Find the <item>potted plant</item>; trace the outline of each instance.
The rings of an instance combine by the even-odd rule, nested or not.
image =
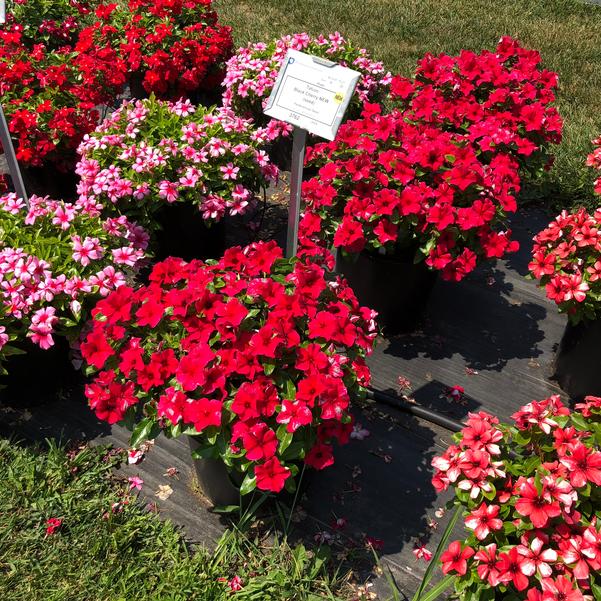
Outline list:
[[[458,281],[474,269],[479,259],[499,257],[518,248],[505,223],[506,215],[517,210],[515,196],[520,187],[517,162],[502,152],[484,163],[466,136],[432,125],[409,121],[399,109],[383,115],[380,105],[370,105],[365,108],[362,118],[342,125],[334,142],[318,144],[308,151],[307,162],[319,168],[319,175],[303,184],[303,195],[306,209],[300,223],[301,246],[313,245],[316,241],[338,250],[338,269],[348,280],[362,303],[375,309],[385,330],[391,334],[416,327],[435,280],[434,273],[440,271],[444,279]]]
[[[43,195],[49,194],[72,199],[75,195],[75,179],[70,172],[74,168],[77,147],[84,135],[96,127],[99,117],[99,105],[112,104],[124,80],[116,68],[114,57],[87,57],[75,52],[67,46],[50,50],[42,43],[31,46],[23,39],[20,26],[0,30],[0,97],[28,192]]]
[[[567,314],[568,320],[555,360],[553,377],[571,397],[580,398],[588,394],[601,394],[601,378],[598,367],[601,363],[601,353],[598,342],[601,331],[601,281],[601,252],[598,247],[601,236],[601,208],[590,214],[584,208],[572,212],[562,211],[549,226],[535,236],[532,260],[529,265],[531,274],[545,290],[547,297],[556,303],[560,311]]]
[[[98,417],[112,423],[121,422],[133,430],[132,447],[163,432],[168,436],[192,435],[201,486],[215,504],[237,504],[240,496],[255,490],[277,493],[284,489],[292,491],[303,464],[320,470],[334,463],[332,441],[346,442],[352,428],[349,407],[352,398],[362,394],[370,379],[364,359],[372,347],[376,333],[372,310],[360,308],[351,290],[340,279],[326,281],[324,269],[308,261],[282,259],[282,252],[273,241],[228,249],[220,261],[184,261],[174,257],[154,266],[148,285],[138,289],[122,288],[97,304],[91,329],[80,346],[93,380],[86,387],[86,397]]]
[[[536,278],[550,300],[555,302],[560,312],[567,314],[568,321],[555,358],[553,377],[572,398],[580,398],[592,394],[601,394],[601,380],[598,367],[601,361],[601,354],[597,342],[601,329],[601,281],[601,208],[589,213],[584,207],[570,212],[564,210],[542,231],[535,236],[532,257],[529,267],[531,277]],[[593,140],[594,150],[587,158],[586,165],[601,171],[601,138]],[[593,185],[596,193],[601,194],[601,178],[597,178]]]
[[[360,72],[361,76],[346,113],[346,119],[358,118],[364,102],[378,102],[383,100],[387,92],[392,76],[385,69],[382,63],[372,59],[367,50],[355,47],[339,33],[335,33],[313,37],[306,33],[288,35],[268,43],[259,42],[242,47],[228,60],[224,81],[223,105],[230,108],[240,115],[252,118],[259,126],[263,127],[267,138],[271,142],[269,155],[282,169],[289,169],[291,146],[289,137],[292,127],[288,124],[265,116],[263,112],[287,53],[289,49],[297,50],[335,62]]]
[[[262,149],[262,142],[250,121],[236,116],[228,109],[208,109],[193,106],[188,100],[174,102],[156,100],[153,96],[149,99],[126,102],[83,141],[79,149],[81,158],[75,171],[80,177],[78,202],[87,207],[97,207],[106,214],[125,214],[148,228],[155,236],[158,257],[177,256],[185,259],[215,257],[221,255],[225,247],[224,216],[244,215],[256,202],[258,193],[277,177],[277,170]]]
[[[177,99],[183,96],[197,101],[208,98],[212,105],[219,97],[211,97],[211,93],[222,80],[225,62],[231,54],[232,47],[231,28],[220,24],[216,12],[211,9],[211,0],[128,0],[120,3],[101,4],[95,9],[95,21],[80,33],[76,49],[86,54],[99,50],[116,52],[123,61],[130,88],[131,95],[135,98],[145,98],[151,93],[163,98]]]
[[[339,250],[338,266],[358,294],[361,302],[376,308],[389,334],[415,328],[435,280],[425,269],[441,271],[443,278],[458,281],[474,269],[479,259],[500,257],[518,247],[511,239],[504,219],[517,208],[515,197],[520,188],[520,170],[537,173],[551,164],[547,145],[560,141],[562,122],[553,104],[557,75],[540,68],[540,54],[521,47],[513,38],[502,38],[495,52],[462,52],[458,57],[427,55],[419,64],[413,79],[394,77],[389,87],[394,109],[386,115],[379,104],[366,104],[361,119],[342,125],[335,142],[317,145],[307,153],[307,164],[320,169],[319,176],[303,185],[307,209],[300,228],[304,246],[332,245]],[[351,262],[348,255],[360,255]]]
[[[61,383],[61,376],[69,370],[68,343],[75,343],[95,301],[131,280],[144,259],[148,238],[144,230],[123,217],[104,219],[86,212],[73,204],[32,196],[29,209],[13,193],[0,197],[0,376],[0,384],[10,386],[6,396],[23,398],[40,394],[51,394]]]
[[[443,537],[443,541],[449,537],[455,520],[461,517],[469,533],[464,538],[451,543],[443,553],[437,552],[445,578],[429,592],[422,584],[414,599],[433,599],[452,584],[456,598],[461,600],[476,599],[483,601],[497,599],[538,601],[598,599],[601,593],[601,455],[599,448],[601,430],[601,397],[588,397],[571,411],[562,404],[557,395],[547,399],[529,403],[513,415],[514,425],[500,424],[496,418],[484,412],[470,415],[466,426],[445,453],[432,461],[435,471],[433,483],[437,491],[453,488],[455,515]]]
[[[16,33],[20,33],[22,42],[31,49],[36,45],[42,43],[48,49],[53,50],[68,47],[72,49],[76,43],[78,34],[92,10],[92,3],[88,0],[20,0],[11,4],[10,9],[6,15],[6,23],[1,25],[0,29]]]
[[[563,122],[554,104],[558,78],[557,73],[544,69],[539,52],[521,46],[518,41],[508,36],[503,36],[494,51],[484,50],[478,53],[464,49],[456,56],[427,54],[418,64],[412,79],[396,76],[391,83],[390,96],[393,104],[405,113],[408,119],[442,127],[445,131],[466,134],[481,155],[482,162],[500,153],[510,154],[519,164],[521,169],[535,176],[551,166],[553,158],[549,153],[549,144],[558,144],[561,140]]]

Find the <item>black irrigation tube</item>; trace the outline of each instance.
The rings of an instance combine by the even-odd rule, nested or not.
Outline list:
[[[367,392],[367,397],[376,402],[387,405],[399,410],[416,416],[454,432],[459,432],[465,425],[461,423],[429,410],[415,403],[408,402],[401,398],[384,392],[369,388]]]

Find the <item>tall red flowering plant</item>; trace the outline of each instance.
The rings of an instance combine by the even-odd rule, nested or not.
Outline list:
[[[564,210],[543,230],[534,237],[533,255],[529,268],[531,274],[545,290],[547,297],[555,302],[561,312],[565,312],[573,325],[582,321],[593,321],[601,317],[601,214],[601,209],[590,212],[582,208],[569,212]],[[592,141],[597,147],[587,158],[586,165],[601,170],[601,138]],[[601,176],[595,180],[595,191],[601,195]]]
[[[123,59],[128,78],[139,77],[144,90],[148,93],[178,98],[200,89],[210,90],[222,81],[225,60],[230,56],[232,47],[231,28],[220,24],[216,13],[211,6],[211,0],[128,0],[124,2],[103,3],[96,7],[94,23],[81,31],[76,48],[80,52],[87,54],[110,50],[115,52]]]
[[[523,48],[517,40],[506,36],[499,41],[495,50],[476,53],[465,49],[457,56],[427,54],[418,64],[414,78],[395,77],[391,85],[391,96],[409,119],[439,126],[446,130],[465,134],[482,155],[484,161],[501,153],[510,155],[525,169],[534,173],[550,164],[549,145],[561,142],[562,120],[553,104],[559,75],[541,67],[542,58],[537,51]]]
[[[520,188],[517,162],[509,155],[500,153],[483,162],[480,154],[463,134],[446,131],[440,125],[409,121],[399,109],[383,115],[381,105],[367,104],[361,119],[342,124],[335,141],[316,145],[308,151],[307,162],[319,168],[318,176],[302,184],[306,211],[300,225],[301,238],[307,248],[316,239],[336,247],[347,253],[357,253],[363,250],[393,254],[413,252],[417,260],[425,260],[430,268],[440,270],[445,279],[459,280],[475,268],[478,259],[496,257],[517,249],[504,218],[517,208],[515,197]]]
[[[123,217],[103,219],[88,213],[69,203],[32,196],[28,210],[24,202],[13,194],[0,197],[0,362],[16,350],[23,350],[25,340],[29,339],[34,344],[45,350],[55,345],[55,335],[65,335],[75,343],[95,301],[131,280],[144,259],[148,238],[146,232]]]
[[[241,494],[256,489],[274,492],[294,489],[294,478],[302,463],[320,470],[334,463],[332,442],[346,443],[352,430],[349,406],[352,397],[361,394],[370,378],[364,359],[371,350],[376,332],[371,309],[359,307],[351,290],[340,280],[325,281],[324,272],[318,265],[296,259],[286,260],[274,242],[228,249],[221,260],[202,262],[170,258],[154,266],[148,285],[136,290],[124,286],[97,304],[91,330],[81,344],[82,354],[94,378],[86,388],[87,399],[98,417],[111,423],[122,422],[133,428],[132,446],[163,431],[167,436],[195,435],[201,447],[195,456],[218,458],[241,479]]]
[[[17,158],[23,165],[38,166],[51,162],[63,168],[72,168],[75,162],[75,151],[83,136],[94,129],[99,119],[99,105],[112,103],[125,80],[118,67],[119,61],[113,54],[98,54],[94,57],[86,56],[73,52],[69,47],[51,50],[42,44],[36,44],[30,49],[19,30],[0,30],[0,98],[15,146]]]
[[[453,486],[455,493],[454,503],[462,513],[469,534],[465,539],[452,542],[440,557],[448,584],[453,583],[458,598],[483,600],[504,599],[539,601],[600,599],[601,592],[601,397],[588,397],[571,412],[556,395],[544,400],[531,402],[513,415],[514,425],[500,424],[497,418],[483,412],[470,415],[466,426],[445,453],[432,461],[435,471],[433,483],[438,492]]]

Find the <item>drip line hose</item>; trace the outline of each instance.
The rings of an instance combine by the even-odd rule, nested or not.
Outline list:
[[[366,396],[375,402],[390,406],[396,409],[413,415],[435,424],[453,432],[458,432],[463,429],[464,424],[429,410],[415,403],[411,403],[397,396],[369,388]]]

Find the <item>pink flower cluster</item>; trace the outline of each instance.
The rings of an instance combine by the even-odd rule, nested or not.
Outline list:
[[[385,69],[382,63],[373,60],[365,49],[356,48],[339,33],[335,32],[326,36],[321,35],[313,38],[306,33],[288,35],[268,43],[255,43],[238,49],[237,53],[227,62],[227,69],[223,84],[225,91],[223,95],[223,104],[239,114],[252,117],[257,123],[266,124],[266,131],[269,140],[274,140],[280,136],[287,136],[291,130],[291,125],[275,120],[267,120],[262,111],[271,91],[289,48],[328,59],[360,72],[361,76],[353,99],[346,114],[351,118],[358,116],[363,103],[382,100],[387,92],[392,76]]]
[[[102,220],[71,204],[32,196],[28,211],[23,201],[13,193],[0,197],[0,213],[2,217],[2,240],[0,244],[0,361],[7,350],[6,345],[14,340],[17,347],[25,336],[43,349],[47,349],[54,344],[53,336],[56,332],[65,333],[78,322],[84,322],[91,301],[123,285],[145,256],[144,250],[148,243],[148,236],[144,230],[123,217]]]
[[[464,510],[464,523],[470,533],[465,541],[454,541],[441,556],[443,573],[455,575],[455,589],[460,599],[506,597],[534,601],[564,600],[582,601],[601,590],[601,454],[598,437],[601,430],[601,397],[588,397],[571,412],[556,395],[541,401],[533,401],[514,414],[515,426],[499,424],[498,419],[486,413],[470,414],[467,425],[457,437],[457,443],[431,462],[436,471],[432,482],[438,492],[453,486],[455,490],[455,504]]]
[[[209,110],[193,106],[189,101],[165,102],[151,99],[126,102],[81,143],[79,150],[81,159],[75,170],[80,177],[78,205],[92,211],[110,210],[114,206],[123,213],[146,225],[152,225],[152,214],[165,203],[190,202],[197,206],[204,220],[219,221],[225,214],[236,215],[246,212],[260,190],[277,177],[277,170],[261,148],[262,140],[250,121],[236,116],[228,109]]]
[[[529,267],[531,273],[545,289],[546,295],[558,305],[560,311],[566,313],[574,325],[583,320],[591,321],[601,317],[601,307],[598,302],[601,297],[601,208],[589,213],[583,207],[570,212],[564,210],[542,231],[534,237],[533,255]],[[596,148],[586,159],[586,165],[601,171],[601,137],[592,141]],[[601,195],[601,176],[594,182],[595,192]]]

